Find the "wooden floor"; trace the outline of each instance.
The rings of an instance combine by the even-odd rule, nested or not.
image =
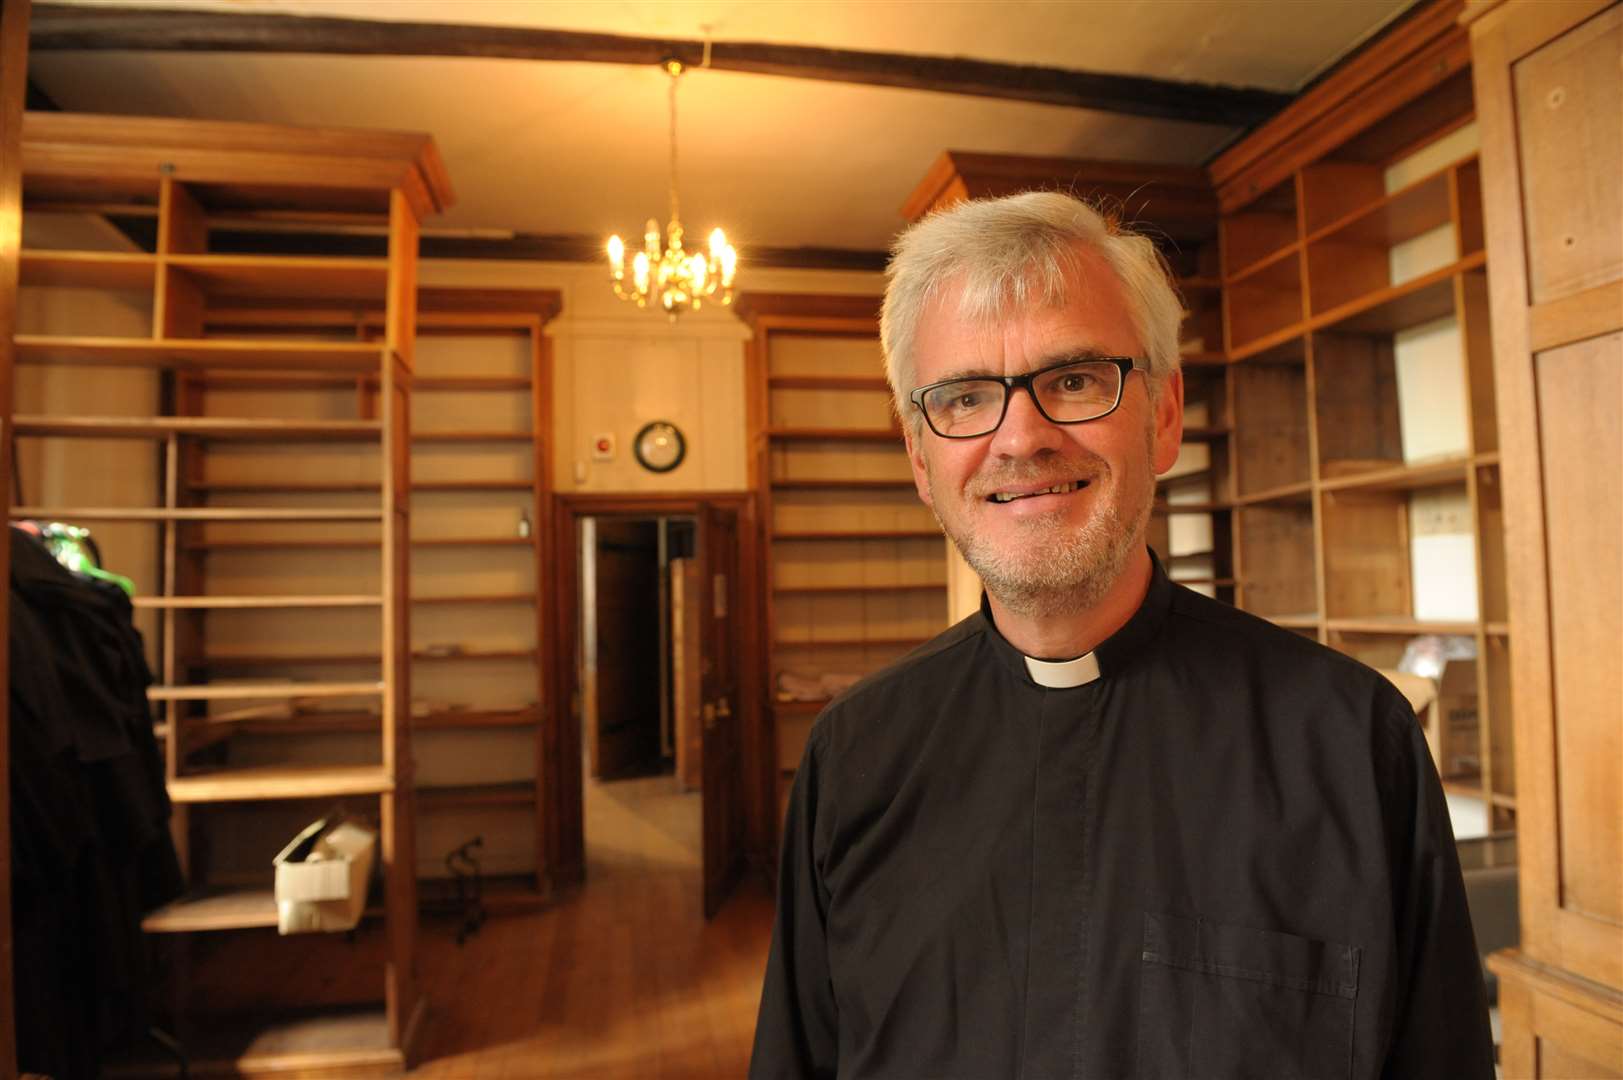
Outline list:
[[[425,920],[419,959],[431,1006],[419,1042],[418,1065],[410,1077],[464,1080],[592,1080],[742,1077],[746,1071],[772,918],[771,900],[759,887],[744,884],[714,920],[706,924],[701,911],[699,852],[700,823],[698,794],[680,795],[670,776],[586,785],[588,880],[583,889],[542,913],[494,917],[465,946],[457,947],[450,926]]]

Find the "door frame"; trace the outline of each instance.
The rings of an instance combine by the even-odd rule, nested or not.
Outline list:
[[[756,496],[752,491],[635,494],[557,493],[553,500],[552,624],[542,648],[550,693],[542,719],[542,757],[539,777],[543,803],[542,846],[547,874],[554,888],[581,884],[585,877],[584,798],[578,673],[575,661],[580,643],[578,522],[584,517],[618,517],[699,516],[710,506],[735,510],[739,518],[738,564],[735,569],[741,620],[738,707],[740,774],[736,779],[744,820],[740,836],[750,837],[749,823],[762,813],[758,763],[771,749],[762,727],[762,641],[748,628],[760,625],[761,604]]]

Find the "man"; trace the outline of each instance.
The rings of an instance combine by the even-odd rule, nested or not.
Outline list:
[[[830,704],[812,731],[787,813],[777,919],[752,1059],[752,1077],[930,1078],[1169,1077],[1492,1077],[1493,1055],[1479,966],[1443,796],[1411,710],[1386,680],[1348,658],[1171,583],[1145,545],[1156,477],[1177,458],[1182,422],[1177,300],[1153,246],[1059,193],[968,203],[929,218],[901,237],[892,260],[882,326],[887,368],[919,493],[986,586],[981,611]]]

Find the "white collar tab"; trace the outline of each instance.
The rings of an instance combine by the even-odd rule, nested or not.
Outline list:
[[[1090,652],[1080,657],[1064,661],[1045,661],[1028,656],[1024,657],[1026,668],[1032,679],[1040,686],[1053,689],[1065,689],[1083,686],[1100,678],[1100,670],[1095,654]]]

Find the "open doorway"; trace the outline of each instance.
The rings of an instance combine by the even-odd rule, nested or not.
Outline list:
[[[553,816],[547,834],[550,871],[559,884],[584,880],[588,872],[588,831],[612,830],[592,839],[593,873],[615,867],[598,859],[626,839],[612,834],[614,819],[632,825],[637,836],[697,834],[697,864],[687,878],[707,917],[721,906],[743,866],[746,816],[759,787],[745,775],[744,761],[759,758],[759,705],[756,548],[754,502],[748,493],[693,496],[605,496],[561,495],[556,504],[556,593],[561,605],[549,662],[566,709],[548,711],[545,795]],[[637,855],[682,858],[680,850]]]
[[[690,515],[643,517],[592,515],[580,521],[580,595],[581,633],[577,676],[580,680],[586,777],[604,784],[642,777],[671,775],[676,792],[693,793],[699,789],[701,772],[699,677],[697,532],[695,519]]]

